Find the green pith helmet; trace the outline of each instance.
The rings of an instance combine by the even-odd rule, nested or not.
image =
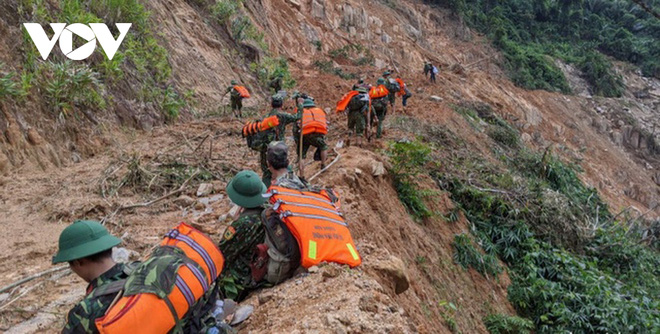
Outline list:
[[[390,71],[387,71],[383,72],[383,74],[384,78],[386,76],[388,76],[392,73]]]
[[[303,108],[314,107],[315,107],[315,102],[313,100],[309,99],[305,99],[302,105]]]
[[[360,93],[368,93],[367,89],[366,88],[366,87],[361,86],[357,88],[356,91]]]
[[[77,220],[72,224],[66,227],[59,236],[59,245],[57,254],[52,259],[52,264],[71,261],[83,258],[112,248],[120,243],[120,239],[110,234],[107,229],[98,222],[92,221]]]
[[[231,83],[229,84],[233,85],[237,85],[239,83],[235,80],[231,80]]]
[[[226,190],[228,195],[232,202],[239,206],[246,208],[256,208],[263,204],[267,200],[262,195],[268,190],[256,173],[250,170],[245,170],[238,173],[229,183]]]
[[[385,82],[387,81],[383,78],[378,78],[377,80],[377,84],[379,85],[387,83]]]

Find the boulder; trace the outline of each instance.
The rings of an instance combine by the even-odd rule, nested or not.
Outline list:
[[[383,33],[381,37],[382,42],[386,43],[387,44],[391,43],[392,42],[392,38],[386,33]]]
[[[321,18],[321,19],[326,17],[325,10],[325,1],[323,0],[312,0],[311,7],[311,13],[313,17],[317,18]]]
[[[188,207],[192,205],[195,201],[194,199],[189,196],[185,195],[181,195],[173,201],[174,204],[180,207]]]
[[[438,96],[432,95],[429,98],[429,100],[437,102],[442,102],[443,100],[444,99]]]
[[[213,184],[209,183],[204,183],[200,184],[196,193],[196,196],[199,197],[203,197],[209,195],[213,190]]]
[[[373,266],[374,269],[386,278],[390,280],[394,286],[394,290],[396,294],[400,294],[406,291],[409,287],[409,280],[405,265],[401,259],[395,256],[390,255],[388,259],[377,261]]]
[[[384,175],[386,174],[386,170],[382,162],[377,161],[373,161],[372,164],[372,175],[375,176],[379,176]]]

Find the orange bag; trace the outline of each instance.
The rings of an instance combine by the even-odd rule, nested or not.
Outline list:
[[[177,324],[207,291],[223,270],[224,258],[220,251],[211,239],[199,231],[184,223],[180,223],[177,227],[170,231],[165,237],[150,259],[142,263],[127,279],[123,292],[123,296],[111,305],[104,316],[95,320],[96,326],[101,334],[122,334],[127,333],[156,334],[169,333]],[[164,264],[158,263],[161,267],[149,266],[150,261],[156,263],[160,258]],[[170,290],[168,294],[159,289],[163,285]],[[160,268],[161,272],[170,275],[158,274],[156,268]],[[134,289],[144,290],[138,293],[132,293]],[[157,257],[161,254],[169,255],[167,257]],[[169,283],[169,277],[175,278]]]
[[[354,96],[359,94],[359,92],[353,90],[343,95],[343,96],[340,101],[337,102],[336,112],[338,113],[340,112],[344,112],[348,106],[348,105],[350,101]]]
[[[327,134],[327,123],[326,116],[325,112],[321,109],[317,107],[313,107],[311,108],[306,108],[303,110],[302,121],[302,134],[305,135],[314,133]]]
[[[337,206],[331,200],[326,190],[322,189],[320,193],[296,190],[278,186],[270,186],[269,191],[270,197],[269,201],[273,204],[273,210],[279,213],[280,217],[297,241],[301,252],[301,264],[305,269],[323,262],[334,262],[354,267],[361,264],[361,259],[357,251],[351,235],[341,213],[338,210]]]
[[[377,98],[381,98],[387,96],[388,96],[389,92],[387,88],[383,84],[370,88],[369,94],[370,98],[374,99]]]
[[[394,79],[398,82],[400,88],[396,95],[400,96],[405,95],[405,85],[402,79],[398,78]]]
[[[232,87],[239,92],[240,96],[243,98],[249,98],[250,96],[250,94],[248,90],[243,86],[240,86],[236,85]]]
[[[242,130],[242,135],[244,138],[254,134],[258,132],[260,128],[261,125],[259,121],[247,121]]]
[[[276,114],[268,117],[264,119],[260,122],[259,131],[265,131],[273,128],[279,125],[279,119]]]

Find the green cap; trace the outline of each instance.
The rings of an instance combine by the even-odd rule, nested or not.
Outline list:
[[[58,252],[52,259],[52,264],[71,261],[83,258],[112,248],[120,243],[120,239],[110,234],[105,227],[96,221],[77,220],[62,231],[59,238],[59,247]]]
[[[246,208],[256,208],[263,204],[267,200],[262,195],[268,190],[256,173],[250,170],[245,170],[238,173],[229,183],[226,190],[228,195],[232,202],[239,206]]]
[[[356,91],[360,93],[368,93],[367,89],[366,88],[366,87],[361,86],[357,88]]]
[[[305,99],[302,105],[304,107],[302,108],[314,107],[316,106],[314,101],[310,99]]]
[[[235,80],[231,80],[231,83],[229,84],[233,85],[237,85],[239,83]]]
[[[389,71],[385,71],[384,73],[383,71],[383,76],[388,76],[392,73]]]
[[[387,83],[385,82],[387,81],[383,78],[379,78],[378,80],[377,78],[377,83],[378,85],[383,84]]]

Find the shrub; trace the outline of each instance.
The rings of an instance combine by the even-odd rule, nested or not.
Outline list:
[[[465,269],[472,267],[478,272],[486,277],[490,276],[497,277],[502,272],[502,268],[499,264],[496,257],[490,254],[482,254],[472,243],[470,237],[466,234],[455,235],[452,245],[454,248],[454,261]]]
[[[74,65],[69,61],[58,63],[49,62],[44,65],[42,71],[43,79],[41,80],[47,101],[52,110],[62,116],[66,116],[76,106],[97,109],[101,109],[105,108],[105,100],[103,96],[104,87],[98,79],[98,73],[95,72],[86,65]]]
[[[432,212],[426,205],[423,200],[423,196],[415,184],[415,178],[422,172],[422,168],[430,161],[431,148],[418,140],[410,142],[390,142],[387,153],[392,164],[391,170],[393,175],[394,183],[395,188],[402,203],[407,209],[409,213],[418,219],[422,219],[432,216]]]
[[[501,314],[490,314],[483,319],[485,325],[488,331],[492,334],[530,334],[534,329],[533,321],[515,316],[509,316]]]

